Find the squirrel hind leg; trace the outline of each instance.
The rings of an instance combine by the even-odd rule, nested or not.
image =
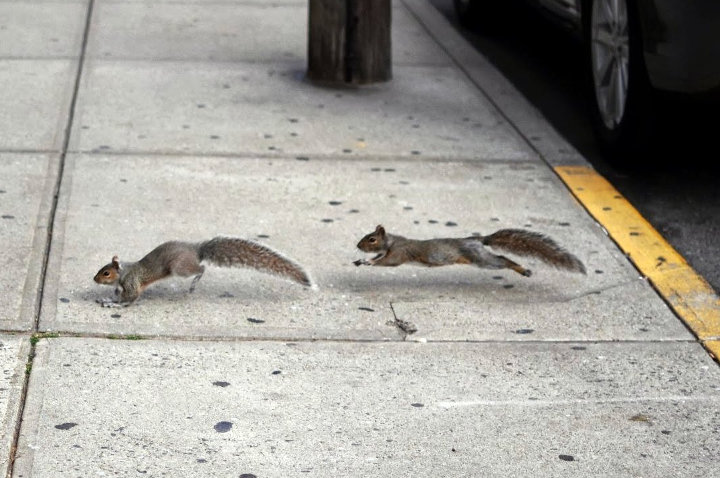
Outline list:
[[[190,293],[194,292],[196,286],[199,281],[202,277],[205,269],[204,266],[200,266],[200,272],[196,274],[192,281],[189,290]]]
[[[532,276],[532,271],[509,259],[504,256],[495,256],[503,263],[503,268],[507,268],[512,270],[523,276],[528,277]]]
[[[457,263],[471,263],[480,268],[495,269],[510,269],[526,277],[532,276],[532,271],[511,260],[504,256],[493,254],[476,242],[465,243],[461,251],[462,258],[457,261]]]

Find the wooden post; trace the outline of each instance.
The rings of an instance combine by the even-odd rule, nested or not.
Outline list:
[[[365,84],[388,81],[392,78],[391,55],[391,0],[309,0],[308,62],[308,79],[323,83]]]

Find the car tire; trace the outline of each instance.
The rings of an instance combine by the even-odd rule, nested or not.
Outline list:
[[[643,153],[649,145],[653,128],[653,93],[645,66],[640,23],[634,2],[626,0],[589,0],[584,4],[583,15],[584,41],[587,61],[588,91],[592,121],[595,135],[608,160],[616,163],[641,162]]]

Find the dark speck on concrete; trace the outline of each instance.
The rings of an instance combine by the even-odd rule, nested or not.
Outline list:
[[[112,313],[111,318],[121,318],[121,314],[119,314],[115,313],[117,314],[113,314]]]
[[[234,295],[228,292],[224,292],[217,297],[222,298],[233,298],[234,296]]]
[[[384,171],[387,172],[394,172],[397,170],[394,168],[385,168]]]
[[[257,237],[259,238],[266,239],[270,237],[269,235],[265,234],[258,234]]]
[[[411,154],[414,155],[420,155],[421,153],[421,152],[417,150],[415,150],[411,151]]]
[[[289,118],[288,121],[292,123],[297,123],[300,121],[296,118]]]
[[[603,274],[604,272],[603,270],[597,269],[594,272],[597,274]]]
[[[351,209],[347,212],[352,213],[359,213],[359,210],[357,209]]]
[[[231,430],[232,426],[233,426],[232,422],[225,421],[221,421],[217,423],[213,427],[217,433],[225,433]]]
[[[561,454],[560,456],[559,454],[559,459],[565,461],[573,461],[575,460],[573,456],[571,455],[565,455]]]
[[[210,138],[213,139],[218,139],[221,137],[218,135],[210,135]]]
[[[411,210],[414,208],[411,206],[406,206],[402,208],[405,210]]]
[[[330,203],[329,204],[333,206],[341,205],[342,203],[341,201],[333,200],[328,202]]]
[[[518,329],[514,332],[517,334],[530,334],[534,332],[534,329]]]
[[[500,219],[496,217],[492,217],[490,220],[494,222],[499,222],[500,220]]]
[[[458,224],[452,221],[447,221],[445,224],[445,226],[450,227],[454,227]]]
[[[511,289],[515,287],[514,286],[513,284],[507,284],[503,285],[503,288],[507,289]]]
[[[229,386],[230,384],[229,382],[223,381],[216,381],[211,383],[215,386],[224,387],[222,388]]]
[[[662,430],[661,433],[665,435],[667,435],[671,434],[671,431],[669,430]]]
[[[413,407],[420,408],[424,407],[424,404],[422,403],[415,402],[417,403],[412,403],[411,406]]]
[[[295,159],[299,161],[309,161],[309,157],[305,156],[297,156]]]
[[[265,322],[265,320],[261,319],[254,318],[252,317],[248,317],[247,320],[248,322],[256,324],[260,324]]]
[[[239,478],[257,478],[256,475],[249,473],[244,473],[240,475]]]
[[[60,302],[65,303],[69,303],[70,301],[70,299],[66,298],[62,297],[64,298],[59,298]]]
[[[570,223],[568,222],[560,222],[559,225],[565,227],[570,226]]]
[[[374,309],[373,309],[369,307],[358,307],[358,309],[363,311],[374,312]]]
[[[280,370],[275,370],[270,374],[274,375],[278,375],[282,373]]]
[[[381,171],[381,168],[376,167],[374,167],[372,168],[371,169],[372,172],[377,172]]]
[[[197,107],[202,109],[203,108],[207,107],[206,106],[205,104],[197,104]]]
[[[77,423],[70,422],[66,422],[58,425],[55,425],[55,428],[61,430],[69,430],[78,425]]]
[[[334,220],[330,218],[325,218],[321,220],[322,222],[326,223],[330,223],[334,222]]]
[[[572,346],[571,349],[574,350],[586,350],[586,347],[584,346]]]
[[[342,152],[347,154],[352,153],[352,150],[347,148],[345,149],[343,149]]]
[[[497,280],[502,280],[503,278],[503,276],[493,276],[492,279]]]
[[[125,178],[121,178],[120,181],[121,182],[126,183],[129,181]]]
[[[433,224],[437,224],[438,222],[437,220],[431,219],[427,221],[429,222],[427,223]]]
[[[207,460],[202,458],[200,458],[195,461],[198,463],[207,463]]]

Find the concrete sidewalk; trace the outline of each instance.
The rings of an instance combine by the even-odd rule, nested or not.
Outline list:
[[[569,191],[550,166],[584,164],[583,160],[482,56],[478,55],[425,0],[393,1],[393,82],[370,87],[328,89],[304,81],[307,20],[306,0],[22,2],[0,0],[0,283],[2,459],[1,472],[12,477],[100,476],[247,477],[335,476],[694,476],[714,473],[720,456],[720,368]],[[209,268],[191,296],[184,280],[157,283],[132,307],[103,310],[94,300],[112,293],[92,283],[92,275],[114,255],[133,261],[167,239],[204,240],[221,233],[265,242],[307,267],[319,287],[314,291],[250,270]],[[382,222],[392,232],[418,238],[460,236],[515,226],[545,233],[579,256],[589,270],[586,276],[554,271],[533,260],[521,260],[535,275],[468,268],[355,268],[357,240]]]

